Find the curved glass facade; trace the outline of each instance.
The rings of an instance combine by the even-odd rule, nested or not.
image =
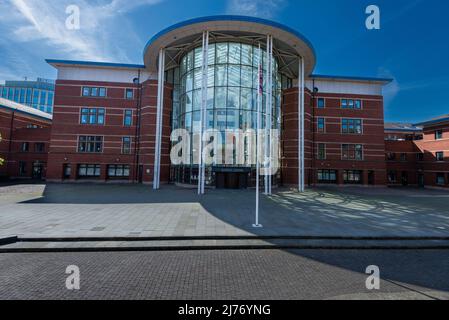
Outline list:
[[[258,67],[260,63],[264,69],[264,90],[262,107],[262,128],[265,128],[266,102],[266,52],[262,50],[262,61],[259,61],[259,49],[255,46],[232,42],[209,44],[208,71],[207,117],[206,124],[207,129],[216,129],[223,132],[228,129],[239,129],[244,130],[257,128],[257,111]],[[202,48],[198,47],[187,53],[181,60],[180,67],[167,72],[167,81],[174,84],[172,129],[186,129],[191,133],[200,131],[201,90],[202,82]],[[274,58],[273,69],[273,101],[272,120],[273,128],[278,128],[280,121],[281,98],[282,88],[288,86],[288,80],[282,78],[278,72],[278,63]],[[189,184],[197,183],[198,165],[193,165],[172,168],[172,181]],[[214,173],[218,167],[230,167],[218,164],[212,168],[208,168],[206,176],[207,184],[211,185],[215,184]],[[193,154],[191,163],[196,163]]]

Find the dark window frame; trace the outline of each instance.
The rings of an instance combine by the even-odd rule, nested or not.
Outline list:
[[[318,118],[317,119],[317,132],[320,133],[326,133],[326,119],[324,117],[320,117]]]
[[[344,184],[363,184],[363,171],[361,170],[344,170],[343,174],[343,178]]]
[[[436,185],[442,186],[446,185],[446,177],[445,173],[436,173],[436,182],[435,180]],[[441,183],[440,182],[441,177],[443,179]]]
[[[126,88],[125,91],[125,99],[129,100],[133,100],[134,98],[134,89],[130,88]],[[128,95],[129,91],[131,94],[131,96]]]
[[[39,142],[38,142],[34,144],[34,149],[35,153],[45,153],[45,143]]]
[[[321,170],[317,170],[317,179],[318,183],[335,184],[339,183],[338,182],[338,172],[337,170],[327,169],[319,169]],[[335,177],[335,179],[332,179],[332,177]]]
[[[22,177],[27,175],[27,162],[23,161],[19,161],[19,176],[21,176]]]
[[[363,144],[342,144],[341,149],[341,159],[347,161],[345,160],[354,161],[363,161],[364,159],[364,149]]]
[[[360,99],[355,99],[343,98],[345,99],[340,99],[340,107],[341,109],[358,110],[362,110],[363,108],[363,101]]]
[[[347,118],[342,118],[341,121],[341,133],[343,134],[347,134],[362,135],[363,133],[363,120],[361,119]]]
[[[83,125],[94,125],[105,126],[106,112],[105,108],[90,108],[86,107],[80,109],[80,124]],[[102,119],[102,121],[99,120]]]
[[[132,148],[132,137],[128,136],[124,136],[126,137],[122,137],[122,145],[121,152],[122,154],[127,155],[131,154]],[[128,141],[125,141],[126,140]]]
[[[326,99],[324,98],[317,98],[317,108],[322,109],[326,108]]]
[[[79,164],[77,168],[77,175],[78,179],[101,178],[101,165],[99,164]],[[93,174],[88,174],[90,170],[92,170],[93,168]],[[81,171],[83,170],[84,172]]]
[[[436,152],[435,155],[436,161],[440,162],[444,161],[444,152],[442,151],[438,151],[440,152]]]
[[[123,115],[124,119],[123,121],[123,125],[126,127],[132,127],[133,125],[133,113],[134,113],[132,109],[125,109]],[[129,122],[127,121],[128,119],[129,121]]]
[[[102,136],[79,136],[78,139],[78,153],[103,153],[103,149],[104,137]]]
[[[325,143],[318,143],[317,146],[317,154],[316,156],[317,160],[326,160],[327,156],[327,148]]]
[[[130,165],[122,164],[112,164],[107,166],[107,178],[110,179],[126,179],[130,177],[131,175],[131,167]],[[115,172],[112,175],[111,172]]]
[[[435,140],[442,140],[443,138],[443,130],[441,129],[437,129],[439,130],[435,130]]]
[[[84,86],[82,87],[82,91],[81,93],[82,97],[86,97],[103,98],[107,97],[107,88],[103,87]]]
[[[29,152],[29,142],[22,142],[20,151],[24,153],[26,152]]]

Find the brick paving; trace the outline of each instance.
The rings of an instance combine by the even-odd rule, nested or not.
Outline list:
[[[200,299],[263,299],[449,299],[449,278],[446,273],[449,268],[449,250],[425,251],[342,251],[262,250],[258,251],[206,251],[126,253],[67,253],[35,254],[0,254],[0,299]],[[382,278],[380,291],[368,291],[365,286],[366,276],[366,267],[373,264],[379,266]],[[70,291],[65,288],[66,268],[69,264],[80,267],[81,281],[81,291]]]
[[[406,189],[373,189],[369,188],[311,189],[302,194],[284,189],[277,190],[272,197],[261,196],[261,221],[263,229],[251,228],[254,221],[254,190],[209,190],[205,196],[199,198],[194,191],[167,186],[156,192],[146,185],[106,185],[48,184],[44,185],[0,185],[0,236],[17,235],[23,237],[130,237],[218,236],[274,235],[303,236],[411,236],[416,237],[449,236],[449,193],[444,191]]]

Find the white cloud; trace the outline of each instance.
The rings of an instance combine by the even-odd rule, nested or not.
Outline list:
[[[384,67],[380,67],[378,71],[378,76],[382,78],[389,78],[394,80],[389,84],[383,88],[383,91],[385,107],[386,109],[391,104],[400,91],[401,89],[399,84],[395,77],[390,69]]]
[[[11,42],[27,43],[35,41],[33,45],[40,46],[44,45],[58,53],[63,53],[67,59],[109,61],[115,61],[119,59],[124,62],[129,62],[123,48],[119,48],[117,42],[120,42],[120,38],[138,41],[140,40],[131,28],[130,24],[123,15],[132,10],[145,5],[154,5],[162,0],[49,0],[45,1],[39,0],[12,0],[0,3],[0,19],[4,24],[3,28],[10,29],[2,33],[10,36]],[[80,9],[80,30],[67,30],[65,23],[68,16],[65,11],[68,5],[77,5]],[[120,15],[120,23],[113,19]]]
[[[272,18],[286,5],[286,0],[228,0],[228,6],[227,11],[231,14],[246,15],[267,18]]]

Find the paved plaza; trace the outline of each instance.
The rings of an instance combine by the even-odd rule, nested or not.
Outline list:
[[[234,251],[213,251],[102,253],[0,254],[0,299],[131,299],[234,300],[321,299],[449,299],[449,278],[446,273],[449,268],[449,250],[383,251],[271,250],[238,250]],[[68,291],[65,285],[67,275],[65,271],[68,265],[78,265],[80,273],[80,291]],[[368,265],[377,265],[380,270],[380,290],[368,291],[365,284],[368,276],[365,272]]]
[[[261,229],[251,228],[254,222],[255,190],[208,190],[206,195],[199,197],[195,190],[183,189],[173,186],[164,186],[160,191],[153,191],[150,186],[136,185],[54,184],[11,184],[0,186],[0,236],[39,237],[132,237],[243,236],[260,235],[281,236],[404,237],[449,237],[449,195],[448,191],[407,189],[367,188],[358,187],[309,189],[302,194],[286,189],[279,189],[271,196],[261,196],[261,222],[265,227]]]

